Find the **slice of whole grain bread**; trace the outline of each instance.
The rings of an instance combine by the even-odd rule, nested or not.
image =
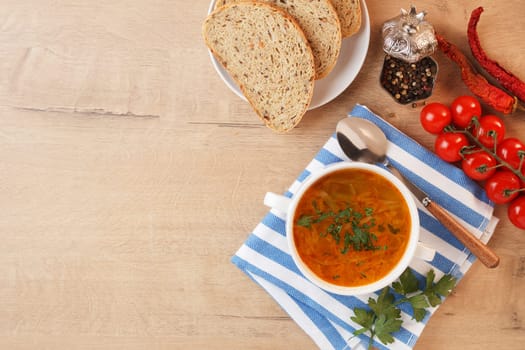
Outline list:
[[[320,79],[328,75],[335,65],[339,56],[342,39],[340,19],[336,10],[330,0],[258,0],[261,2],[272,4],[281,8],[287,12],[297,21],[304,32],[312,49],[314,55],[316,72],[316,79]],[[242,0],[218,0],[215,5],[215,9],[226,4],[244,1]]]
[[[263,122],[270,128],[278,132],[288,132],[297,125],[306,111],[312,98],[315,78],[314,57],[303,32],[295,20],[283,10],[275,6],[254,1],[249,1],[225,5],[212,12],[205,20],[202,29],[205,42],[213,54],[238,84],[243,93]]]
[[[348,37],[358,32],[361,26],[361,7],[360,0],[331,0],[338,14],[340,20],[343,38]]]

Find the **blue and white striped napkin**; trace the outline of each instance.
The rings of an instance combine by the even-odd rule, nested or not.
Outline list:
[[[365,307],[370,295],[354,297],[332,294],[317,287],[304,278],[290,257],[285,234],[284,215],[272,209],[255,228],[246,241],[232,258],[232,262],[268,292],[322,350],[366,349],[368,338],[365,334],[354,338],[352,332],[361,327],[350,320],[353,307]],[[362,105],[356,105],[348,116],[371,120],[385,132],[389,141],[387,155],[390,161],[405,175],[431,196],[431,198],[450,212],[482,241],[487,242],[493,233],[497,220],[493,215],[493,206],[479,186],[465,176],[460,169],[443,161]],[[435,269],[437,279],[448,273],[461,280],[476,258],[432,216],[423,206],[418,205],[421,227],[420,241],[436,249],[437,253],[433,261],[427,262],[416,259],[409,265],[421,281],[430,269]],[[338,144],[334,133],[284,195],[291,197],[309,174],[335,162],[348,161]],[[413,321],[410,307],[403,310],[403,327],[395,336],[395,342],[387,346],[377,341],[373,344],[380,349],[412,349],[436,307],[430,311],[422,322]]]

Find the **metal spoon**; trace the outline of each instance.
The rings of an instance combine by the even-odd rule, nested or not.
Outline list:
[[[408,187],[415,196],[426,208],[431,213],[462,243],[485,265],[490,268],[496,267],[499,263],[499,258],[495,253],[476,237],[466,229],[438,204],[431,200],[428,195],[407,179],[390,163],[386,157],[387,145],[387,138],[381,129],[376,125],[370,121],[358,118],[346,118],[338,122],[336,129],[336,133],[337,139],[343,151],[351,160],[372,163],[381,163],[385,166]]]

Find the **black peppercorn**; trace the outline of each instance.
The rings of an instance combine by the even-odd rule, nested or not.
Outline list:
[[[410,63],[386,54],[380,79],[382,87],[398,102],[402,104],[407,104],[419,100],[427,98],[431,95],[434,86],[437,73],[437,63],[431,58],[427,56],[416,62]]]

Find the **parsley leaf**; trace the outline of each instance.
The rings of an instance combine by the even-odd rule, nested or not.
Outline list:
[[[434,286],[433,288],[436,293],[442,296],[448,296],[454,287],[456,283],[456,279],[450,275],[444,275]]]
[[[426,289],[430,289],[432,286],[433,282],[435,278],[435,273],[433,269],[432,269],[427,273],[426,280]]]
[[[368,304],[374,313],[378,316],[382,314],[387,313],[391,310],[388,310],[393,307],[393,303],[395,299],[393,294],[389,293],[389,287],[385,287],[382,291],[377,300],[370,298],[368,300]]]
[[[422,320],[426,315],[426,308],[430,306],[428,301],[424,294],[417,294],[413,296],[408,298],[407,300],[410,304],[412,307],[414,314],[413,318],[418,322]]]
[[[433,307],[437,306],[437,305],[441,304],[442,301],[440,297],[434,293],[427,291],[427,293],[425,293],[428,299],[429,304]]]
[[[394,295],[389,292],[389,288],[387,287],[382,290],[380,295],[377,299],[369,298],[368,303],[371,311],[360,308],[354,308],[354,312],[355,316],[351,317],[352,320],[364,328],[356,330],[353,334],[356,336],[369,332],[371,335],[369,345],[370,349],[374,338],[376,337],[385,344],[391,343],[395,340],[391,334],[400,330],[402,322],[401,317],[401,311],[393,305]]]
[[[394,282],[392,286],[397,293],[404,295],[418,291],[418,283],[417,279],[413,273],[408,269],[406,269],[399,278],[399,282]]]
[[[351,319],[363,328],[353,331],[354,336],[369,333],[369,344],[368,348],[371,349],[375,338],[379,339],[382,343],[386,345],[394,342],[393,334],[401,329],[403,321],[401,317],[401,309],[397,306],[403,303],[409,303],[413,310],[413,318],[418,322],[423,320],[427,313],[426,309],[430,306],[435,306],[441,303],[441,297],[449,295],[457,280],[450,275],[445,275],[438,281],[434,283],[435,277],[435,273],[432,269],[427,273],[425,281],[425,288],[420,291],[418,280],[412,271],[407,268],[400,277],[398,281],[392,284],[392,289],[403,297],[397,300],[391,292],[389,287],[385,287],[376,299],[372,298],[368,298],[368,304],[369,310],[361,308],[353,308],[354,314]]]
[[[364,328],[361,329],[356,331],[356,333],[358,332],[360,333],[355,335],[357,335],[361,334],[367,331],[373,326],[374,320],[374,313],[361,308],[355,308],[354,311],[355,316],[352,316],[351,319],[358,324]]]
[[[433,281],[435,277],[434,271],[432,270],[428,273],[432,272],[431,278],[427,277],[426,285],[426,289],[424,293],[428,299],[429,304],[434,307],[442,303],[442,299],[441,298],[449,295],[452,289],[456,283],[456,279],[449,275],[444,275],[439,281],[434,284]]]
[[[401,319],[393,318],[388,318],[385,314],[381,314],[377,319],[374,325],[375,327],[375,333],[381,342],[385,344],[393,343],[394,339],[391,334],[396,332],[401,329],[402,321]]]
[[[426,315],[426,310],[422,308],[417,308],[419,309],[414,309],[414,319],[418,322],[422,321]]]
[[[408,301],[414,309],[423,309],[428,307],[429,305],[424,294],[417,294],[413,296],[408,298]]]

